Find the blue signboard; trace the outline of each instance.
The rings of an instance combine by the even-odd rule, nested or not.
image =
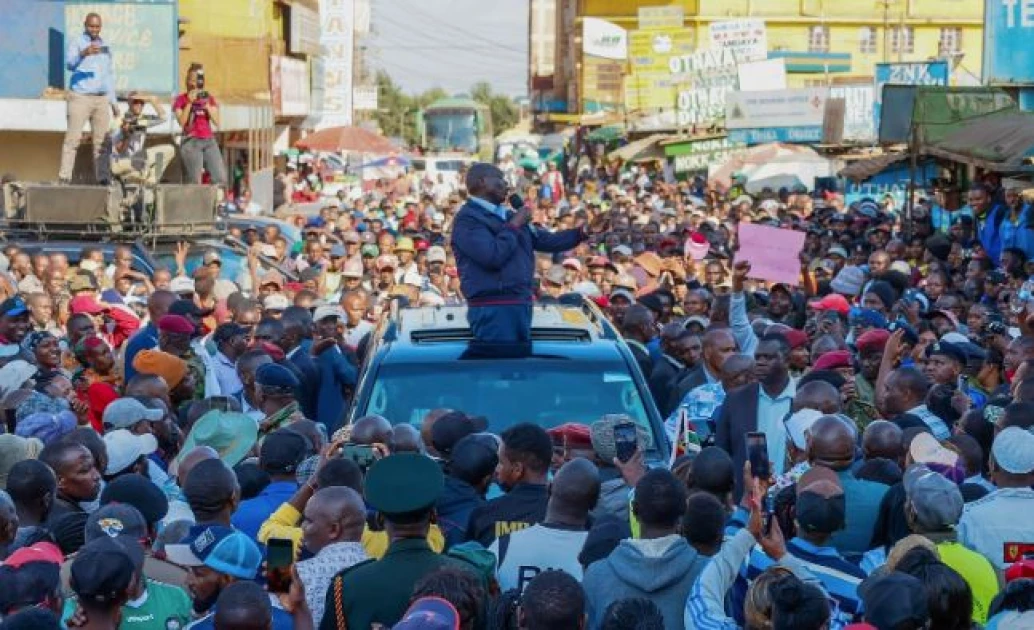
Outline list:
[[[984,24],[983,78],[984,84],[1034,84],[1034,48],[1031,43],[1034,32],[1034,4],[1028,1],[1006,0],[986,0]]]
[[[808,143],[821,142],[823,137],[823,126],[808,126],[806,127],[791,127],[749,128],[728,130],[728,142],[750,145],[764,144],[773,142],[796,143]]]
[[[949,72],[948,63],[944,60],[931,62],[879,63],[875,65],[875,74],[873,113],[875,129],[879,129],[880,125],[883,95],[883,86],[888,84],[897,85],[942,86],[948,85]]]
[[[65,46],[82,32],[85,15],[90,12],[97,12],[103,19],[102,37],[111,49],[114,64],[116,91],[121,94],[131,91],[142,91],[158,95],[170,95],[176,93],[178,85],[178,17],[176,4],[167,0],[130,0],[100,1],[94,0],[89,2],[70,1],[65,4]],[[66,82],[70,72],[65,68]]]
[[[909,181],[911,177],[910,165],[906,162],[899,162],[885,169],[863,182],[847,181],[845,187],[845,204],[848,205],[866,198],[879,201],[888,196],[894,199],[896,208],[903,208],[906,201]],[[927,162],[920,165],[916,173],[916,183],[917,189],[923,189],[934,179],[939,175],[939,170],[935,162]]]

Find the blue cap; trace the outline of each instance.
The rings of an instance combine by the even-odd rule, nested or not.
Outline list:
[[[320,216],[313,216],[308,219],[306,223],[306,228],[323,228],[326,224],[325,220]]]
[[[245,534],[225,526],[207,525],[199,525],[191,528],[190,533],[178,544],[166,546],[166,556],[171,562],[186,567],[205,566],[217,572],[244,580],[251,580],[255,578],[262,563],[262,553],[256,544]]]
[[[885,316],[878,311],[873,309],[853,307],[849,313],[849,324],[852,326],[859,326],[875,328],[886,328],[888,322]]]
[[[263,387],[290,390],[297,389],[300,385],[299,380],[290,370],[283,366],[275,363],[268,363],[261,366],[256,370],[255,379],[256,384]]]
[[[341,243],[337,243],[332,245],[329,253],[332,258],[336,258],[345,257],[347,254],[345,247]]]
[[[0,303],[0,317],[14,317],[22,315],[28,312],[28,308],[24,300],[21,296],[14,296]]]

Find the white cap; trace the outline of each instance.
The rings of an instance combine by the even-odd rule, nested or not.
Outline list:
[[[785,422],[785,427],[788,435],[797,449],[802,450],[806,448],[807,444],[807,435],[811,428],[817,420],[824,415],[819,411],[812,409],[801,409],[790,416]]]
[[[143,455],[149,455],[155,452],[158,447],[157,439],[151,434],[136,435],[125,429],[120,429],[107,432],[103,438],[106,448],[108,459],[108,463],[105,474],[109,476],[122,471],[130,466]]]
[[[339,306],[325,305],[316,308],[313,317],[313,322],[318,322],[331,317],[334,317],[341,321],[346,320],[346,315],[343,309]]]
[[[447,255],[445,249],[440,246],[432,246],[428,248],[426,255],[426,262],[431,263],[435,262],[442,263],[447,262]]]
[[[342,270],[342,277],[351,278],[362,278],[364,274],[364,268],[362,262],[355,260],[348,260],[345,264]]]
[[[185,276],[176,276],[171,281],[169,287],[170,291],[177,294],[192,293],[195,291],[195,285],[193,279]]]
[[[263,302],[263,308],[266,310],[282,310],[286,309],[290,306],[290,302],[287,297],[282,294],[276,293],[266,297]]]

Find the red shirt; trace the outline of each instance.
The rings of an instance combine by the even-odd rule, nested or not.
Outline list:
[[[199,139],[212,139],[214,135],[209,117],[207,111],[199,107],[192,112],[192,113],[183,131],[186,136]],[[192,106],[187,93],[181,93],[176,98],[173,105],[173,110],[190,110]],[[219,106],[213,96],[207,97],[207,103],[213,106]]]

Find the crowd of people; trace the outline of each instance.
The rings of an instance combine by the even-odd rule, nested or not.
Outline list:
[[[1027,244],[1034,242],[1025,201],[990,179],[975,186],[964,209],[945,210],[942,191],[921,200],[909,212],[869,199],[847,206],[838,194],[782,190],[747,196],[742,177],[723,193],[701,179],[677,182],[639,166],[562,178],[556,168],[519,177],[524,217],[499,202],[513,174],[480,164],[458,191],[410,176],[328,202],[316,217],[292,216],[304,239],[295,243],[277,226],[239,231],[251,250],[241,277],[227,277],[218,251],[203,252],[195,269],[187,243],[177,249],[174,267],[141,274],[128,247],[84,250],[80,259],[8,245],[0,259],[0,489],[0,628],[277,628],[762,629],[876,628],[880,630],[1034,627],[1034,512],[1034,327]],[[470,304],[483,326],[515,298],[571,304],[570,293],[596,303],[622,335],[664,426],[638,425],[632,452],[619,448],[629,416],[608,414],[589,424],[528,422],[502,427],[462,409],[432,409],[418,426],[374,415],[344,423],[376,324],[392,308]],[[764,283],[737,254],[737,226],[745,221],[807,232],[797,285]],[[547,250],[518,271],[492,243]],[[671,461],[647,461],[651,430],[671,441]],[[760,457],[744,436],[763,436]]]

